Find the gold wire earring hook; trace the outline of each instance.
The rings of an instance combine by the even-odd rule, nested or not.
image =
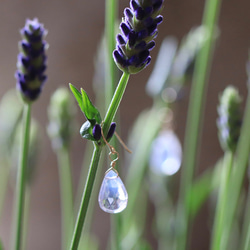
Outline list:
[[[101,134],[103,139],[105,143],[109,148],[110,149],[109,158],[111,162],[111,167],[114,168],[116,164],[116,162],[119,158],[119,154],[112,145],[109,144],[105,138],[103,132],[102,125],[101,128]],[[111,155],[115,155],[118,156],[114,159],[111,158]]]
[[[116,160],[117,162],[119,158],[119,153],[117,152],[113,146],[108,143],[103,133],[103,128],[102,130],[103,123],[102,121],[101,126],[101,134],[103,139],[105,143],[109,148],[110,149],[109,158],[111,162],[111,168],[114,168],[116,164]],[[115,135],[121,144],[127,152],[132,153],[132,152],[125,144],[120,137],[115,131],[114,133]],[[111,155],[115,155],[118,156],[114,159],[111,158]]]

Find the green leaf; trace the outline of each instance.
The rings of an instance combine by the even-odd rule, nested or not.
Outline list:
[[[69,86],[81,110],[84,114],[88,121],[93,125],[97,124],[95,123],[101,124],[102,120],[99,112],[95,106],[93,105],[88,96],[86,92],[82,89],[81,88],[81,92],[73,85],[70,82]]]
[[[87,119],[88,120],[89,120],[92,125],[97,124],[95,123],[101,124],[102,120],[99,112],[96,108],[92,103],[89,98],[86,92],[82,89],[81,90],[82,99],[83,105],[83,111]]]
[[[70,83],[69,82],[69,86],[76,100],[77,101],[80,108],[83,113],[84,113],[83,102],[81,93],[79,92],[75,86]]]

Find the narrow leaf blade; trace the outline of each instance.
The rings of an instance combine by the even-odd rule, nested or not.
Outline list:
[[[69,84],[70,89],[74,96],[82,112],[84,113],[83,103],[82,96],[81,94],[75,86],[70,83]]]
[[[86,92],[82,89],[81,88],[81,92],[83,107],[83,111],[86,117],[91,123],[95,124],[97,122],[99,124],[101,124],[101,117],[99,112],[95,106],[93,105],[88,96]]]

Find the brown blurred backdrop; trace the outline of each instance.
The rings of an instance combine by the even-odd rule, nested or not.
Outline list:
[[[93,90],[91,85],[94,71],[94,56],[104,29],[104,0],[91,1],[81,0],[46,0],[42,1],[34,0],[0,0],[0,99],[8,89],[15,87],[14,73],[16,69],[16,59],[18,51],[17,43],[20,39],[19,30],[23,27],[26,18],[38,17],[49,32],[46,39],[49,43],[48,58],[48,81],[40,98],[33,106],[32,114],[43,126],[41,132],[43,139],[42,146],[43,152],[40,158],[36,178],[32,188],[30,219],[28,242],[28,249],[37,250],[55,250],[60,249],[60,208],[58,176],[56,159],[46,134],[47,116],[47,106],[50,97],[54,90],[60,86],[68,86],[69,81],[78,87],[82,87],[94,98]],[[222,2],[222,9],[219,21],[220,33],[220,38],[217,43],[207,93],[207,103],[205,114],[204,128],[199,166],[199,173],[215,163],[222,153],[218,144],[215,120],[218,95],[226,85],[232,84],[238,86],[244,96],[246,92],[246,77],[245,66],[250,46],[250,2],[246,0],[230,0]],[[164,22],[160,25],[156,48],[152,52],[152,64],[142,73],[131,77],[126,93],[121,105],[122,137],[126,138],[128,131],[139,112],[150,105],[151,101],[144,91],[145,82],[151,71],[161,40],[168,35],[174,35],[180,40],[192,27],[200,24],[205,0],[166,0],[163,12]],[[208,249],[209,224],[205,207],[195,220],[192,250]],[[9,242],[13,197],[13,190],[9,187],[4,211],[4,215],[0,223],[0,236],[7,250]],[[75,184],[77,182],[86,142],[81,139],[77,132],[72,147],[73,167]],[[99,239],[105,242],[109,231],[107,229],[110,215],[102,213],[97,207],[93,230]],[[178,104],[175,124],[179,137],[183,141],[187,104],[189,100],[185,99]],[[118,1],[120,5],[119,12],[121,18],[124,7],[129,6],[129,0]],[[78,109],[79,124],[85,120]]]

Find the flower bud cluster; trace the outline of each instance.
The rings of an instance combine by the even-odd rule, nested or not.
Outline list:
[[[121,70],[130,74],[134,74],[137,73],[143,69],[150,63],[151,59],[149,52],[155,46],[155,42],[153,40],[158,34],[157,26],[163,21],[163,17],[159,14],[162,8],[163,0],[130,0],[130,8],[126,8],[124,11],[124,17],[120,27],[122,34],[118,34],[117,39],[117,47],[113,54],[114,59],[117,65]]]
[[[222,148],[226,151],[228,150],[233,152],[236,148],[240,132],[241,124],[242,122],[241,117],[241,113],[240,109],[241,99],[237,89],[231,86],[228,86],[223,92],[220,98],[220,103],[218,108],[218,112],[219,116],[217,120],[217,124],[219,131],[219,137]]]
[[[36,18],[32,20],[28,19],[27,18],[25,26],[21,31],[21,35],[23,39],[19,44],[19,48],[20,52],[18,56],[16,77],[17,81],[17,88],[20,92],[24,101],[29,102],[36,100],[41,92],[43,86],[47,78],[44,73],[46,68],[46,58],[45,51],[48,44],[43,40],[47,32],[44,28],[42,24]]]

